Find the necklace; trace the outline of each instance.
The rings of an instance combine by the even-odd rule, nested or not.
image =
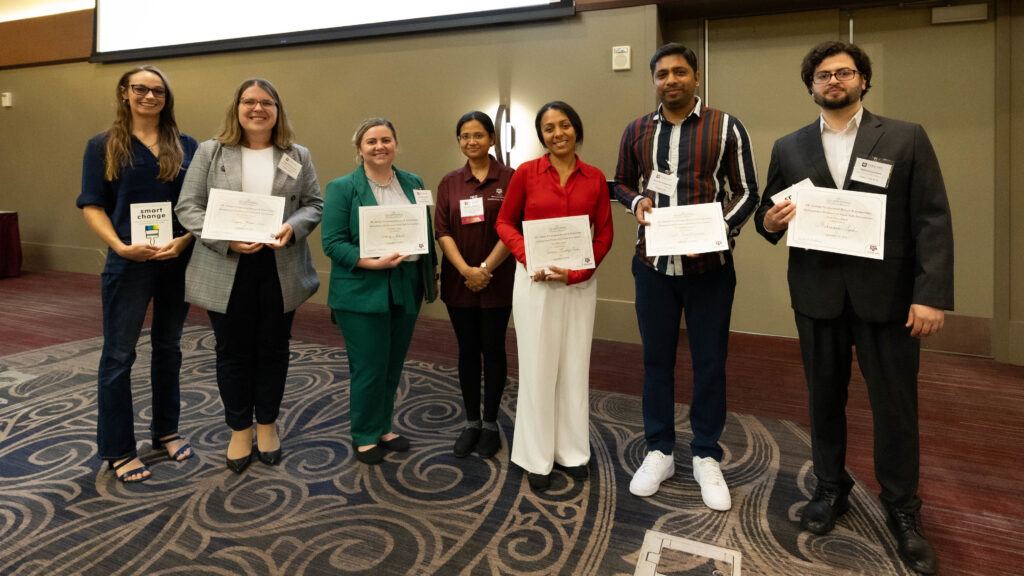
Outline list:
[[[389,188],[394,178],[393,172],[385,183],[380,183],[372,178],[367,174],[367,179],[372,185],[381,190]]]

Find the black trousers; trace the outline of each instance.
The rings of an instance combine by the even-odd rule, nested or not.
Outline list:
[[[457,308],[449,306],[448,311],[457,339],[459,350],[458,374],[466,412],[467,421],[476,421],[481,419],[480,407],[481,403],[480,382],[482,357],[484,379],[483,420],[490,422],[496,421],[507,376],[506,334],[512,306],[497,308]]]
[[[290,330],[295,311],[285,313],[274,253],[271,249],[265,248],[253,254],[241,254],[226,314],[208,311],[216,339],[216,367],[219,392],[224,406],[226,423],[234,430],[243,430],[252,426],[253,417],[260,424],[274,423],[278,416],[288,370]]]
[[[873,419],[875,473],[881,488],[880,498],[886,506],[906,510],[918,510],[921,504],[917,496],[919,477],[919,446],[917,380],[920,357],[920,341],[912,337],[902,322],[867,322],[859,318],[848,300],[843,313],[839,318],[823,320],[795,314],[806,378],[808,385],[814,471],[819,481],[841,486],[852,486],[853,481],[845,469],[847,434],[846,408],[853,348],[867,386]]]

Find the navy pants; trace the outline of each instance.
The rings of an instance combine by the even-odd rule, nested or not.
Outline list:
[[[684,313],[693,368],[693,395],[690,412],[690,422],[693,434],[691,449],[693,456],[721,459],[723,453],[718,441],[724,428],[726,416],[726,365],[730,320],[736,282],[735,272],[731,259],[724,267],[693,276],[667,276],[643,264],[634,256],[632,267],[636,290],[636,310],[643,346],[644,377],[642,401],[645,433],[648,449],[671,454],[675,445],[674,404],[676,352],[680,331],[680,319]]]
[[[97,433],[98,456],[105,460],[116,460],[137,456],[131,380],[131,370],[136,358],[136,347],[150,301],[153,305],[151,336],[152,350],[150,380],[152,407],[151,433],[154,438],[163,437],[177,432],[180,412],[179,375],[182,359],[180,341],[184,322],[189,306],[184,300],[184,277],[191,250],[173,260],[134,262],[121,257],[109,249],[101,280],[104,340],[98,371],[98,410]]]

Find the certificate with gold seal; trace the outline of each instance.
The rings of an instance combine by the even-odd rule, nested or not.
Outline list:
[[[590,219],[584,215],[576,216],[522,221],[524,235],[527,267],[530,272],[553,266],[568,269],[592,269],[596,267],[593,249]]]
[[[427,221],[427,209],[421,204],[407,204],[409,205],[359,206],[359,236],[360,258],[373,258],[395,254],[405,255],[424,254],[429,252],[429,240]]]
[[[886,205],[887,197],[883,194],[861,192],[815,187],[802,187],[796,197],[796,213],[788,228],[787,244],[791,247],[803,248],[881,260],[884,256]]]

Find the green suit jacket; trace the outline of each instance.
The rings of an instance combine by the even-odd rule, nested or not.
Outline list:
[[[429,211],[427,216],[430,254],[422,255],[417,262],[402,264],[391,270],[371,270],[357,267],[359,256],[359,206],[377,206],[363,167],[361,164],[352,172],[327,184],[321,230],[323,250],[332,263],[328,301],[329,306],[336,310],[366,313],[384,313],[390,309],[389,295],[409,313],[417,313],[422,297],[431,303],[436,297],[435,273],[437,260]],[[420,176],[394,168],[396,178],[410,202],[415,203],[413,190],[424,188]]]

